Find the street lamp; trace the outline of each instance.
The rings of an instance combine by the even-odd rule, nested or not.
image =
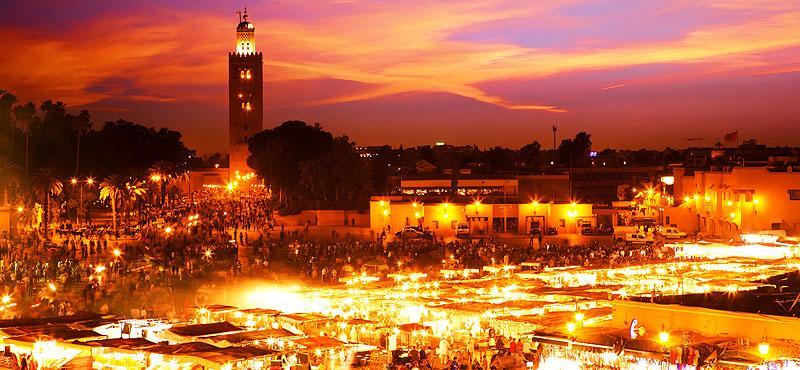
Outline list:
[[[80,223],[79,217],[80,211],[83,207],[83,187],[84,183],[89,186],[93,185],[95,181],[92,177],[87,177],[87,180],[81,181],[74,177],[69,180],[72,185],[79,185],[79,201],[78,208],[76,211],[76,225],[79,225]]]
[[[766,336],[764,336],[761,343],[758,344],[758,349],[759,353],[762,357],[762,360],[766,361],[766,357],[769,353],[770,348],[770,344],[767,341]]]

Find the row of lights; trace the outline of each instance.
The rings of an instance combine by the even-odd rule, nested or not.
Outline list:
[[[382,213],[385,217],[390,215],[390,209],[387,201],[379,200],[379,206],[383,209]],[[578,213],[576,209],[577,203],[572,201],[571,205],[571,209],[566,212],[567,216],[571,218],[577,217]],[[472,204],[475,208],[476,215],[479,209],[482,204],[480,200],[476,199]],[[443,215],[444,218],[449,218],[449,215],[446,211],[450,205],[450,204],[446,202],[441,205],[445,209],[445,213]],[[540,204],[538,201],[532,201],[531,205],[534,211],[534,213]],[[415,201],[412,204],[412,208],[416,209],[420,204]],[[415,215],[416,218],[420,218],[421,216],[420,212],[416,210]]]

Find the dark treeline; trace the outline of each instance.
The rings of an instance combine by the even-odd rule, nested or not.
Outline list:
[[[60,214],[62,221],[76,212],[87,209],[91,201],[108,200],[111,205],[116,227],[116,209],[132,209],[140,207],[147,189],[146,181],[154,172],[163,175],[164,181],[159,181],[162,204],[169,180],[185,175],[191,165],[208,165],[201,159],[193,159],[193,153],[182,142],[180,132],[163,128],[157,129],[122,120],[95,124],[88,109],[71,114],[63,102],[45,101],[39,104],[21,102],[11,93],[0,90],[0,193],[0,205],[12,205],[18,207],[21,218],[49,236],[50,221]],[[217,162],[225,158],[208,158]]]
[[[76,114],[69,113],[64,103],[47,100],[38,105],[19,102],[13,94],[0,91],[0,157],[17,166],[23,176],[29,176],[42,168],[49,168],[57,178],[66,179],[73,177],[93,176],[101,179],[113,173],[134,177],[145,177],[156,162],[168,162],[180,170],[187,170],[192,152],[181,142],[181,133],[164,128],[156,129],[120,119],[116,121],[99,124],[93,123],[89,110],[82,110]]]

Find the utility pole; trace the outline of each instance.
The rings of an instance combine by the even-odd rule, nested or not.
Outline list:
[[[556,138],[557,126],[555,125],[552,126],[553,136],[553,149],[554,151],[557,150],[556,143]]]

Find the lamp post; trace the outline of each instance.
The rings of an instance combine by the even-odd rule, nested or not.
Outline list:
[[[78,206],[76,210],[76,225],[80,225],[79,215],[83,207],[83,190],[84,184],[89,185],[89,186],[93,185],[95,180],[91,177],[87,177],[87,179],[83,181],[79,180],[76,178],[71,178],[69,182],[73,185],[79,185],[79,202]]]

